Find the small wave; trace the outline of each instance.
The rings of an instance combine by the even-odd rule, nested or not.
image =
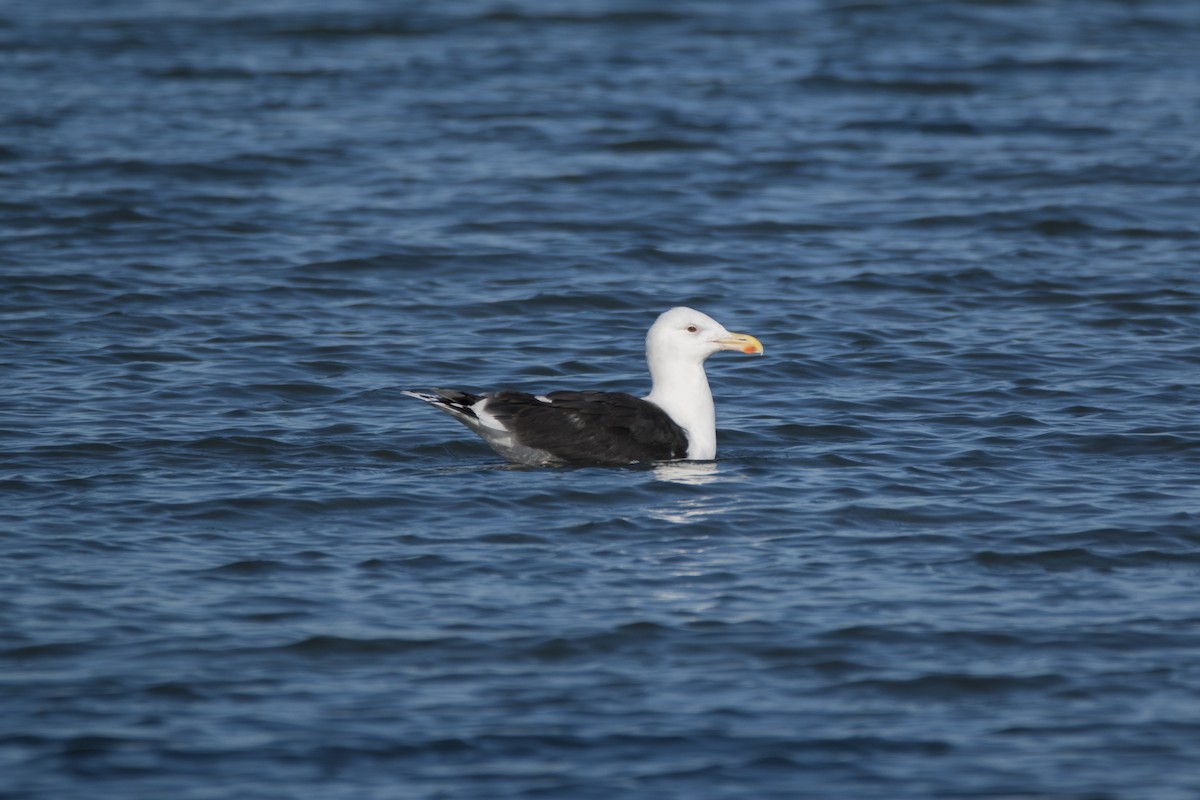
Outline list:
[[[197,356],[191,353],[175,350],[162,350],[132,349],[121,346],[112,346],[105,348],[105,353],[114,361],[133,363],[193,363],[201,359]]]
[[[107,442],[78,442],[66,444],[50,445],[34,448],[34,452],[43,456],[79,457],[86,456],[110,456],[126,452],[127,448],[123,446]]]
[[[1013,553],[988,550],[977,553],[973,559],[984,567],[1006,569],[1040,569],[1049,572],[1058,572],[1076,570],[1092,570],[1102,572],[1109,572],[1120,569],[1155,567],[1186,567],[1193,568],[1200,563],[1200,553],[1193,551],[1167,552],[1156,550],[1142,550],[1117,554],[1105,554],[1081,547],[1065,548]]]
[[[1001,521],[1009,519],[1009,515],[979,508],[970,508],[944,503],[933,503],[900,507],[852,503],[838,508],[831,513],[839,523],[858,525],[867,524],[932,525],[955,525],[967,522]]]
[[[480,21],[512,23],[547,23],[573,25],[638,26],[653,24],[676,23],[689,19],[687,15],[666,10],[654,9],[617,9],[594,12],[569,13],[541,12],[528,8],[513,7],[496,9],[480,15]]]
[[[315,635],[272,649],[312,656],[347,656],[404,654],[420,651],[439,650],[454,646],[459,646],[472,643],[459,637],[404,638],[394,637],[357,638],[333,635]]]
[[[210,436],[185,444],[186,449],[212,454],[245,456],[246,455],[270,455],[287,446],[282,442],[272,438],[249,435],[225,435],[223,436]]]
[[[18,662],[25,662],[45,659],[72,658],[84,655],[94,648],[94,643],[86,642],[49,642],[11,647],[0,649],[0,658]]]
[[[245,387],[248,391],[272,394],[290,398],[307,400],[313,398],[330,397],[342,394],[340,389],[323,384],[301,381],[296,381],[285,383],[263,383],[249,384]]]
[[[840,691],[880,693],[904,698],[941,700],[1000,696],[1023,693],[1041,693],[1068,685],[1068,680],[1064,676],[1056,674],[1017,675],[1007,674],[986,675],[963,673],[943,673],[917,676],[909,678],[884,679],[880,678],[847,682],[838,687]]]
[[[664,137],[655,137],[651,138],[641,138],[625,139],[608,144],[609,149],[619,152],[644,152],[683,151],[709,149],[717,146],[717,142]]]
[[[812,89],[842,92],[847,90],[855,91],[924,95],[969,95],[980,91],[980,86],[973,82],[958,80],[930,80],[895,78],[876,78],[829,75],[816,75],[800,80],[801,85]]]
[[[534,639],[529,642],[527,651],[529,655],[539,660],[554,661],[587,657],[597,654],[632,649],[641,649],[651,644],[676,636],[679,632],[673,628],[655,623],[643,621],[624,624],[608,630],[588,633],[570,637],[556,637],[549,639]]]
[[[836,442],[868,440],[876,437],[871,432],[856,426],[840,424],[820,424],[784,423],[771,426],[770,431],[779,442]]]
[[[442,556],[433,554],[421,554],[399,558],[373,558],[362,562],[357,566],[362,570],[372,572],[396,572],[394,573],[436,571],[445,569],[449,567],[460,566],[461,562]]]
[[[283,562],[267,559],[255,559],[238,561],[205,570],[207,572],[222,574],[247,575],[260,575],[275,572],[285,571],[290,567]]]
[[[1089,434],[1056,431],[1035,437],[1033,441],[1044,449],[1061,448],[1087,454],[1126,458],[1170,456],[1200,456],[1200,437],[1166,432],[1142,432]]]

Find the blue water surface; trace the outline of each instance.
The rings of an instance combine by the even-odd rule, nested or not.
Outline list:
[[[315,2],[308,0],[62,2],[0,4],[0,798],[48,800],[254,798],[477,798],[1195,800],[1200,782],[1200,5],[1186,0],[909,0]],[[764,341],[764,359],[722,353],[708,362],[721,428],[717,462],[612,468],[512,468],[453,420],[400,393],[410,387],[649,390],[641,342],[658,312],[685,303]]]

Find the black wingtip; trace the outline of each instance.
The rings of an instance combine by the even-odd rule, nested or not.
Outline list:
[[[482,399],[481,396],[455,389],[439,388],[432,390],[442,399],[455,405],[462,406],[470,406]]]
[[[434,394],[416,390],[401,390],[401,393],[426,402],[436,407],[461,417],[478,418],[471,406],[483,398],[480,396],[457,390],[451,389],[438,388],[432,390]]]

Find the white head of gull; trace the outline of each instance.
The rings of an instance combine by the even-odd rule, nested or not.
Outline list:
[[[433,394],[412,391],[404,392],[454,416],[509,461],[531,465],[551,464],[606,465],[713,459],[716,454],[716,430],[713,400],[704,369],[704,360],[723,349],[762,355],[763,345],[751,335],[732,333],[704,313],[678,306],[660,315],[646,337],[646,353],[652,381],[652,392],[642,399],[622,392],[558,391],[539,396],[518,391],[472,393],[454,389],[435,389]]]
[[[710,356],[723,350],[734,350],[748,354],[762,355],[763,347],[757,339],[746,334],[732,333],[708,315],[687,307],[675,307],[661,314],[648,332],[646,340],[646,355],[652,382],[651,393],[644,398],[665,411],[688,435],[688,460],[711,460],[716,456],[716,424],[714,403],[703,362]]]

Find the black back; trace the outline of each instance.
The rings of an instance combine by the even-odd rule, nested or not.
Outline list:
[[[686,432],[659,407],[647,401],[625,393],[590,391],[558,391],[546,395],[550,402],[543,402],[527,392],[503,391],[488,395],[487,411],[499,419],[521,444],[546,451],[562,461],[574,464],[620,465],[636,462],[651,462],[686,458],[688,445]]]

